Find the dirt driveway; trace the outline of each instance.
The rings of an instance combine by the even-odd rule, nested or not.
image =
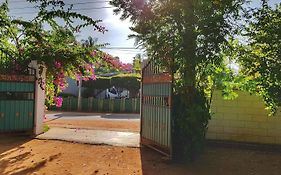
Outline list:
[[[0,137],[0,175],[23,175],[27,174],[48,175],[96,175],[150,175],[239,175],[281,175],[281,152],[259,151],[244,149],[217,147],[208,147],[204,155],[194,163],[187,165],[177,165],[169,163],[159,154],[147,148],[128,148],[104,146],[99,146],[73,143],[58,141],[54,141],[32,140],[25,138]]]

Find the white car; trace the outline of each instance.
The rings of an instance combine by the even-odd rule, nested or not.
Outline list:
[[[113,87],[109,89],[106,89],[106,98],[112,99],[121,98],[129,98],[129,91],[127,90],[123,90],[121,93],[116,90],[115,87]]]

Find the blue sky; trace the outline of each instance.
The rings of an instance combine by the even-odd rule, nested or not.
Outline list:
[[[131,24],[128,20],[124,21],[120,21],[119,16],[113,15],[113,8],[109,5],[108,0],[65,0],[65,4],[74,4],[75,11],[93,18],[94,19],[99,19],[103,20],[100,24],[106,27],[106,29],[109,31],[104,34],[93,31],[92,28],[88,27],[82,30],[77,37],[81,40],[81,39],[85,39],[89,36],[91,36],[98,39],[99,43],[109,43],[111,48],[115,49],[111,49],[103,50],[115,56],[119,56],[122,62],[126,63],[131,62],[134,56],[139,53],[144,53],[140,50],[135,48],[134,43],[135,43],[134,39],[128,39],[128,35],[133,33],[129,28]],[[27,3],[25,0],[9,0],[10,14],[16,17],[21,17],[24,19],[30,19],[35,16],[36,12],[36,8],[33,8],[34,4]],[[259,5],[260,0],[253,0],[250,5],[254,7]],[[281,2],[281,0],[270,0],[271,5]],[[4,2],[4,0],[0,0],[0,2]],[[113,47],[120,47],[117,49]]]
[[[93,18],[94,19],[100,19],[103,21],[99,24],[105,27],[109,31],[103,34],[95,31],[94,32],[92,27],[88,27],[83,29],[77,36],[79,40],[83,39],[87,39],[88,36],[93,36],[91,37],[98,38],[98,43],[110,43],[109,47],[112,49],[103,49],[107,52],[114,56],[119,56],[122,62],[129,63],[127,62],[132,62],[134,56],[139,53],[143,54],[143,51],[136,49],[134,39],[128,39],[128,35],[133,33],[129,28],[132,24],[127,20],[121,21],[119,17],[113,14],[113,9],[109,4],[107,0],[65,0],[65,3],[70,4],[74,4],[73,8],[78,10],[73,10]],[[37,9],[33,8],[34,4],[27,3],[25,0],[9,0],[10,14],[11,15],[16,17],[20,17],[24,19],[32,19],[36,14]],[[0,0],[0,2],[4,2],[4,0]],[[103,8],[105,7],[110,7],[112,8]],[[114,47],[118,47],[117,49]]]

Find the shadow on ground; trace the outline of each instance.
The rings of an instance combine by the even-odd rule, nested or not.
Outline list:
[[[55,117],[49,120],[50,121],[55,120],[66,117],[67,118],[76,118],[91,117],[96,118],[100,116],[100,118],[109,119],[140,119],[140,115],[136,113],[137,114],[128,114],[110,113],[106,113],[102,114],[98,113],[87,113],[89,114],[81,113],[69,113],[63,112],[65,113],[61,113],[53,115]]]
[[[33,152],[32,148],[28,148],[24,145],[33,139],[27,136],[22,136],[12,135],[6,136],[2,135],[1,137],[0,135],[0,174],[11,175],[19,175],[30,174],[37,171],[45,166],[45,164],[49,161],[51,161],[60,155],[50,156],[46,159],[42,159],[39,161],[34,161],[32,160],[34,155]]]
[[[186,165],[175,164],[167,160],[161,155],[156,152],[145,147],[140,150],[141,155],[142,167],[143,175],[152,175],[156,174],[167,175],[230,175],[281,175],[281,155],[280,151],[272,150],[262,150],[234,147],[228,147],[216,145],[209,145],[206,149],[202,156],[196,160],[196,161]]]
[[[158,153],[143,146],[141,149],[135,148],[114,147],[98,145],[89,145],[65,142],[57,141],[50,141],[34,140],[30,141],[30,138],[20,137],[21,138],[5,137],[0,137],[0,174],[11,175],[22,175],[35,173],[40,174],[80,174],[86,175],[97,174],[104,174],[125,175],[129,174],[144,175],[281,175],[281,152],[269,149],[252,149],[241,147],[229,147],[218,145],[208,145],[204,154],[194,162],[186,165],[174,164]]]
[[[84,114],[72,113],[63,113],[59,114],[53,115],[59,118],[62,117],[80,117],[91,116],[89,115]]]
[[[138,114],[105,114],[101,115],[101,118],[110,119],[129,119],[127,120],[132,119],[140,119],[140,115]]]
[[[22,136],[8,135],[8,136],[3,134],[1,135],[0,136],[0,158],[4,156],[1,155],[8,150],[12,150],[14,151],[18,150],[22,148],[21,145],[31,140],[31,138],[26,136]]]

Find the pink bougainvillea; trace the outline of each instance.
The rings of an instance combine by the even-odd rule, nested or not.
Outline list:
[[[64,90],[66,87],[66,81],[65,76],[63,71],[59,72],[56,74],[55,80],[54,78],[54,83],[60,90]]]
[[[127,64],[123,64],[122,67],[122,69],[128,71],[128,72],[132,72],[133,66],[132,64],[128,63]]]
[[[56,69],[60,69],[62,66],[61,62],[57,61],[55,61],[54,65]]]
[[[55,97],[54,99],[56,107],[60,108],[61,107],[62,107],[63,102],[63,98],[61,97]]]
[[[92,74],[90,78],[90,79],[95,80],[96,80],[96,75],[94,74]]]
[[[128,64],[130,63],[126,64],[122,63],[118,58],[115,58],[108,54],[104,54],[103,58],[105,62],[107,62],[109,64],[113,67],[117,69],[118,69],[130,72],[132,71],[132,64]]]
[[[79,66],[71,68],[71,72],[73,72],[75,77],[77,81],[82,79],[84,81],[92,80],[96,80],[95,68],[99,68],[105,66],[109,66],[119,70],[122,70],[127,72],[131,72],[132,70],[132,64],[125,64],[120,61],[119,58],[113,57],[109,54],[96,50],[92,50],[94,51],[90,52],[91,57],[98,57],[102,56],[102,59],[99,63],[98,60],[94,63],[89,63],[84,60],[80,62],[79,61]],[[52,90],[48,93],[50,94],[54,94],[55,95],[60,92],[64,90],[67,86],[66,77],[69,76],[69,68],[60,61],[58,59],[53,62],[54,73],[53,71],[53,88],[49,88]],[[57,107],[61,107],[63,102],[63,101],[62,97],[54,97],[53,99]],[[73,74],[70,73],[72,77]]]
[[[59,90],[64,90],[66,87],[66,78],[64,74],[63,65],[61,62],[57,61],[55,61],[54,64],[54,66],[56,69],[55,75],[53,83],[56,85]]]
[[[93,57],[95,57],[97,55],[97,51],[95,50],[93,51],[89,54]]]
[[[92,80],[96,80],[95,69],[93,65],[88,63],[84,63],[83,65],[82,63],[81,69],[83,69],[83,76],[81,72],[77,72],[76,75],[76,80],[79,80],[82,76],[82,80],[87,81],[91,79]]]
[[[80,80],[81,76],[82,78],[82,73],[81,72],[77,72],[75,78],[77,81]]]

